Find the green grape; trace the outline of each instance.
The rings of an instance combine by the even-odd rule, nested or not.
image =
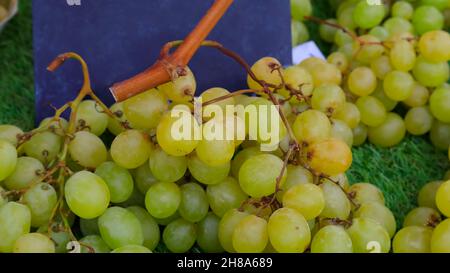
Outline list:
[[[110,193],[107,184],[99,176],[87,171],[82,171],[75,174],[67,180],[65,187],[65,199],[71,211],[81,218],[90,219],[98,217],[104,213],[108,206],[110,201]]]
[[[150,169],[149,162],[147,162],[142,165],[133,171],[133,176],[136,186],[140,193],[145,194],[146,194],[151,185],[152,185],[159,181],[154,177],[154,176]]]
[[[355,20],[352,18],[354,13],[355,7],[354,5],[351,5],[344,8],[342,8],[341,12],[337,13],[337,17],[338,23],[339,25],[346,28],[347,29],[353,30],[357,28],[358,27],[356,24]]]
[[[433,231],[431,238],[431,252],[434,253],[450,253],[450,219],[446,219],[437,226]]]
[[[293,165],[289,164],[286,169],[287,173],[286,180],[284,184],[282,185],[281,190],[278,194],[279,201],[280,200],[282,200],[284,193],[296,185],[300,184],[313,183],[314,178],[311,172],[300,165]]]
[[[207,197],[205,192],[203,188],[199,184],[193,183],[183,184],[180,188],[181,192],[181,201],[179,207],[179,212],[182,217],[187,221],[195,223],[201,221],[207,214],[209,209],[209,205]]]
[[[129,199],[133,192],[134,186],[133,178],[132,177],[128,170],[119,166],[113,162],[105,162],[96,169],[95,174],[102,178],[107,185],[109,189],[112,203],[120,203],[125,201]]]
[[[345,104],[346,100],[345,94],[343,90],[339,86],[330,84],[324,84],[319,87],[315,88],[313,92],[311,101],[311,105],[313,109],[321,111],[325,113],[332,113],[343,106]]]
[[[435,117],[439,120],[445,123],[450,123],[450,89],[442,88],[438,88],[431,94],[430,101],[430,108],[431,112],[433,115]]]
[[[414,11],[412,4],[406,1],[398,1],[394,3],[391,9],[391,13],[392,17],[400,17],[408,20],[411,19],[412,16]]]
[[[450,123],[443,123],[437,120],[436,119],[433,123],[430,133],[430,139],[433,145],[439,149],[443,150],[447,150],[450,145]]]
[[[219,226],[218,234],[220,243],[225,250],[230,253],[235,253],[236,251],[233,245],[233,234],[236,227],[242,220],[248,216],[247,212],[242,212],[237,209],[232,209],[225,213],[220,221]]]
[[[442,221],[441,216],[438,211],[432,208],[426,207],[417,207],[410,211],[406,216],[404,220],[403,225],[405,227],[409,226],[432,227]]]
[[[327,61],[331,64],[335,65],[341,72],[341,73],[345,73],[349,67],[349,61],[344,53],[340,52],[333,52],[328,56]]]
[[[390,52],[390,60],[392,65],[394,69],[406,72],[412,70],[415,64],[416,58],[416,54],[415,50],[413,46],[410,42],[403,40],[399,40],[394,43],[392,48]]]
[[[296,210],[304,216],[306,220],[311,220],[315,218],[320,215],[325,207],[325,200],[324,195],[321,188],[315,185],[310,183],[300,184],[294,186],[287,190],[283,196],[283,207],[287,208],[291,208]]]
[[[358,67],[350,73],[348,80],[348,87],[352,93],[358,96],[365,96],[369,95],[374,92],[377,86],[377,80],[375,75],[372,70],[366,67]]]
[[[404,139],[406,132],[406,128],[404,120],[397,114],[393,113],[388,113],[386,119],[380,126],[376,127],[370,127],[368,130],[368,137],[370,142],[380,147],[392,147],[400,143]]]
[[[229,91],[223,88],[212,88],[203,92],[200,97],[201,98],[203,103],[204,103],[229,95],[230,93]],[[229,97],[231,98],[228,98],[212,104],[218,106],[225,112],[227,104],[228,105],[235,105],[235,101],[233,97]],[[208,112],[213,110],[208,110],[208,108],[213,108],[209,105],[205,107],[204,108],[203,113],[203,117],[207,118],[208,120],[214,117],[210,116],[204,114]]]
[[[30,232],[31,216],[30,211],[27,206],[14,202],[10,202],[0,207],[0,252],[7,253],[12,251],[14,246],[14,242],[21,236]]]
[[[235,151],[235,145],[233,140],[210,140],[204,139],[199,142],[199,144],[196,149],[196,153],[199,159],[208,166],[215,167],[223,166],[225,164],[230,163]]]
[[[57,201],[57,195],[55,189],[51,185],[44,183],[38,183],[29,188],[23,196],[23,203],[29,207],[31,214],[31,227],[39,227],[45,224],[50,220],[53,210],[56,205]]]
[[[113,104],[110,108],[110,110],[114,115],[116,117],[108,117],[108,129],[112,134],[117,136],[118,135],[125,131],[125,129],[122,124],[128,124],[126,125],[131,126],[131,124],[127,119],[124,112],[123,102],[119,102],[121,103],[117,103]]]
[[[29,141],[24,144],[24,150],[27,155],[31,157],[35,158],[39,160],[46,165],[52,161],[56,158],[60,150],[62,143],[62,138],[59,136],[51,132],[41,132],[43,133],[38,133],[33,136]]]
[[[184,75],[176,78],[169,82],[165,84],[158,86],[158,90],[164,93],[169,99],[175,103],[187,103],[192,102],[197,88],[197,85],[195,77],[193,73],[189,67],[184,67]]]
[[[381,42],[377,37],[370,35],[363,35],[358,38],[360,45],[360,47],[356,54],[356,59],[357,61],[367,65],[378,58],[383,55],[385,49],[381,43]]]
[[[67,120],[63,118],[60,117],[59,119],[55,120],[54,117],[49,117],[42,120],[38,128],[43,128],[47,129],[52,132],[56,133],[59,135],[64,135],[68,128],[69,124]]]
[[[252,197],[259,198],[259,197],[268,196],[275,193],[278,178],[283,168],[283,161],[279,158],[270,154],[261,154],[253,157],[247,160],[242,166],[239,173],[239,182],[241,187],[244,192]],[[280,187],[286,179],[286,171],[284,171],[279,183]]]
[[[182,178],[186,172],[187,168],[187,160],[185,156],[177,157],[166,154],[159,146],[150,153],[149,164],[151,172],[156,179],[163,182],[174,182]]]
[[[221,217],[228,211],[232,209],[240,207],[241,205],[248,197],[242,190],[239,185],[237,181],[232,177],[228,177],[219,183],[214,185],[208,185],[206,193],[211,210],[218,216]]]
[[[388,208],[381,204],[377,202],[368,202],[362,204],[355,213],[355,217],[362,218],[369,218],[377,222],[384,227],[389,234],[391,238],[394,236],[397,228],[396,222],[393,214]]]
[[[376,75],[376,77],[382,80],[386,77],[387,74],[393,70],[389,57],[388,57],[384,55],[376,59],[371,62],[370,67],[375,75]]]
[[[380,189],[379,189],[375,186],[373,184],[367,183],[357,183],[352,185],[348,191],[350,195],[352,195],[353,198],[356,203],[360,205],[370,202],[377,202],[383,205],[385,204],[385,201],[384,196]]]
[[[267,225],[267,230],[270,241],[271,244],[276,251],[282,253],[303,253],[308,246],[311,240],[311,233],[307,222],[301,213],[292,208],[280,208],[271,215]],[[245,220],[251,217],[255,219],[251,216],[247,217],[238,225],[242,225]],[[258,230],[257,232],[262,232]]]
[[[422,5],[428,5],[433,6],[439,9],[440,10],[444,10],[446,8],[450,7],[450,5],[448,1],[446,0],[421,0],[420,3]]]
[[[374,93],[372,93],[372,96],[379,100],[385,107],[386,111],[388,112],[394,110],[395,108],[398,104],[398,102],[389,98],[384,91],[383,86],[382,84],[379,84],[376,89]]]
[[[370,30],[368,34],[373,36],[377,38],[378,40],[382,41],[386,41],[389,37],[389,33],[387,29],[385,27],[381,26],[376,26]]]
[[[168,217],[172,215],[178,210],[181,200],[181,193],[180,189],[177,184],[171,183],[160,182],[151,186],[148,191],[145,198],[145,204],[148,211],[153,217],[160,218],[164,218]]]
[[[313,7],[312,6],[310,0],[290,0],[292,18],[296,20],[303,21],[305,16],[308,16],[312,14]]]
[[[164,243],[171,252],[176,253],[184,253],[191,249],[195,243],[197,237],[195,225],[183,219],[178,219],[169,224],[163,231],[163,239]]]
[[[344,122],[339,120],[333,119],[332,122],[332,126],[331,137],[337,139],[338,139],[344,142],[350,147],[352,147],[353,143],[353,133],[351,128]]]
[[[406,99],[410,97],[413,91],[415,84],[413,77],[409,73],[401,71],[395,70],[388,73],[385,78],[383,82],[383,86],[386,96],[391,99],[395,101],[401,101]]]
[[[418,194],[418,198],[417,201],[419,206],[432,208],[437,210],[438,209],[435,202],[436,198],[436,194],[439,188],[442,184],[442,181],[433,181],[424,185],[420,190]]]
[[[404,104],[410,107],[416,107],[425,106],[428,102],[428,101],[430,94],[429,90],[425,87],[418,83],[416,83],[414,87],[413,91],[410,97],[403,101]]]
[[[436,197],[435,199],[436,205],[440,212],[444,215],[448,217],[450,217],[450,179],[449,181],[442,183],[438,189],[436,193]]]
[[[320,24],[319,29],[319,34],[322,39],[327,42],[330,43],[334,42],[335,34],[336,34],[337,28],[330,26],[326,24]],[[333,24],[337,24],[338,23],[336,19],[327,19],[326,22]]]
[[[308,147],[307,157],[310,167],[315,171],[322,174],[329,175],[337,175],[343,173],[348,170],[351,165],[352,161],[352,155],[350,147],[344,142],[340,140],[331,138],[324,141],[314,143]]]
[[[384,6],[380,5],[371,5],[366,1],[360,1],[356,6],[353,12],[353,20],[357,26],[363,29],[369,29],[374,27],[380,24],[383,19],[385,15],[385,11]]]
[[[42,234],[38,233],[29,233],[21,236],[15,241],[13,249],[13,253],[55,253],[55,246],[53,242],[46,236]]]
[[[389,41],[391,41],[393,36],[394,37],[400,35],[404,33],[414,33],[414,27],[409,20],[399,17],[392,17],[388,19],[383,23],[383,27],[388,31],[390,38],[389,36]]]
[[[74,138],[70,141],[69,148],[69,152],[72,159],[78,164],[84,167],[89,168],[96,168],[100,165],[107,160],[107,151],[106,147],[100,138],[93,134],[85,131],[81,131],[74,134]]]
[[[307,110],[297,116],[292,128],[295,136],[299,142],[303,142],[309,144],[318,141],[324,140],[330,137],[331,133],[331,124],[327,116],[323,113],[319,111],[315,110]]]
[[[313,93],[314,85],[313,79],[311,74],[304,68],[297,66],[293,66],[286,68],[283,72],[283,76],[286,84],[295,89],[300,90],[304,96],[309,96]],[[289,91],[285,89],[281,89],[279,92],[283,97],[288,98],[290,95]],[[294,103],[298,102],[298,98],[292,98],[290,101]]]
[[[407,131],[413,135],[423,135],[429,132],[431,129],[433,121],[433,117],[430,112],[428,107],[415,107],[410,109],[404,118],[405,124]]]
[[[94,253],[108,253],[112,251],[109,247],[101,237],[97,235],[90,235],[81,239],[79,242],[83,244],[81,248],[81,253],[90,253],[93,249]],[[92,249],[89,249],[86,245],[90,247]]]
[[[99,235],[100,233],[98,226],[98,218],[90,219],[86,219],[80,218],[80,227],[81,231],[84,236],[95,235]]]
[[[321,182],[328,181],[330,179],[336,183],[347,192],[350,187],[349,181],[347,175],[344,173],[336,175],[332,176],[331,176],[328,178],[323,178],[322,177]]]
[[[237,153],[234,157],[231,163],[231,172],[233,176],[233,177],[238,178],[239,172],[242,165],[248,159],[256,155],[262,154],[263,153],[259,147],[250,147],[242,150]]]
[[[417,33],[420,35],[430,31],[442,29],[444,24],[444,18],[442,14],[438,9],[433,6],[419,6],[414,12],[412,19],[412,23]]]
[[[254,215],[248,215],[241,220],[236,226],[233,232],[232,237],[232,241],[233,247],[237,253],[262,253],[266,247],[269,241],[268,229],[268,225],[266,220],[261,218]]]
[[[225,179],[228,175],[230,171],[231,166],[230,162],[226,163],[223,165],[215,167],[208,166],[200,160],[195,153],[188,156],[188,168],[192,176],[198,181],[204,184],[209,185],[217,184]]]
[[[257,61],[251,68],[251,70],[258,79],[277,86],[282,83],[281,79],[279,75],[276,71],[273,71],[273,69],[278,67],[282,69],[282,65],[277,59],[270,57],[264,57]],[[263,88],[257,82],[252,79],[249,74],[247,78],[247,83],[250,89],[257,90],[262,90]]]
[[[24,189],[31,185],[33,182],[38,180],[45,172],[45,168],[39,160],[29,157],[19,157],[18,159],[13,173],[12,173],[4,180],[4,184],[7,189],[14,190],[19,190]],[[4,162],[9,162],[5,160]],[[2,165],[4,164],[2,161]]]
[[[341,47],[348,44],[354,44],[353,38],[349,33],[349,32],[354,34],[353,31],[349,31],[345,32],[342,30],[337,30],[335,37],[334,42],[337,46]],[[348,55],[347,57],[349,57]]]
[[[126,245],[128,246],[123,246],[116,249],[111,252],[112,253],[135,254],[145,254],[152,253],[152,251],[145,247],[140,245]]]
[[[68,250],[67,247],[68,244],[71,240],[70,236],[67,230],[64,229],[62,230],[59,228],[64,224],[59,222],[54,222],[50,227],[50,231],[48,225],[41,226],[36,232],[37,232],[41,233],[45,235],[49,235],[51,240],[53,241],[55,245],[55,249],[56,253],[67,253]]]
[[[315,235],[312,241],[311,246],[311,253],[352,253],[353,251],[352,241],[350,237],[342,226],[329,225],[320,229]]]
[[[155,89],[151,89],[126,100],[123,105],[124,113],[128,120],[132,123],[135,128],[144,130],[156,128],[164,112],[168,110],[168,105],[166,97],[159,91]]]
[[[117,207],[111,207],[106,210],[104,214],[99,218],[98,223],[101,236],[110,248],[113,249],[132,244],[138,245],[142,245],[144,241],[143,233],[140,221],[138,219],[133,213],[123,208]]]
[[[224,250],[220,243],[218,235],[219,226],[220,218],[214,214],[210,212],[204,219],[197,224],[197,243],[202,250],[207,253],[222,253]]]
[[[160,230],[158,225],[154,218],[144,209],[137,206],[133,206],[126,209],[133,213],[135,217],[139,220],[143,233],[144,241],[142,245],[151,250],[154,250],[158,244],[160,240]]]
[[[357,126],[357,127],[353,129],[353,146],[359,146],[365,143],[366,140],[368,135],[368,127],[365,125],[361,123]]]
[[[346,125],[352,129],[356,128],[358,125],[360,121],[361,117],[359,110],[355,104],[354,103],[346,102],[344,105],[333,114],[333,118],[341,121],[345,122]]]
[[[294,47],[298,45],[302,44],[306,42],[310,39],[310,35],[308,30],[306,26],[303,22],[294,20],[293,19],[291,23],[292,41],[292,46]]]
[[[17,146],[18,142],[18,137],[24,133],[21,129],[15,126],[11,125],[0,125],[0,140],[4,140],[11,143],[13,146]]]
[[[183,156],[189,154],[196,148],[198,144],[198,140],[195,140],[192,136],[200,135],[200,127],[195,119],[187,109],[179,111],[175,111],[175,109],[163,116],[157,128],[157,139],[158,143],[165,152],[170,155],[175,156]],[[182,129],[184,133],[186,129],[185,127],[188,127],[190,134],[191,138],[179,138],[174,135],[172,131],[180,121],[180,118],[183,123]]]
[[[86,129],[92,133],[98,136],[102,135],[105,131],[108,125],[108,116],[95,101],[91,100],[86,100],[79,103],[76,119],[77,117],[77,127],[84,129]]]
[[[324,61],[317,66],[313,66],[312,68],[307,69],[313,78],[314,87],[318,87],[324,84],[329,84],[340,85],[342,81],[342,75],[340,71],[337,66],[328,63]]]
[[[394,253],[430,253],[431,237],[433,232],[431,228],[414,226],[410,226],[402,229],[396,234],[393,240],[392,245]]]
[[[324,181],[320,186],[322,190],[324,196],[325,202],[325,207],[320,215],[321,217],[328,218],[338,218],[343,220],[347,219],[350,214],[351,210],[351,204],[344,191],[337,185],[330,181]]]
[[[449,67],[447,62],[430,62],[426,60],[423,56],[418,56],[415,66],[413,70],[413,74],[419,83],[425,86],[430,87],[436,87],[441,85],[447,81],[449,77],[450,72],[449,71]]]
[[[390,251],[391,243],[389,235],[387,231],[378,223],[376,221],[369,218],[354,218],[352,222],[352,226],[346,230],[352,240],[353,247],[354,253],[368,253],[372,250],[370,242],[376,242],[379,244],[381,253],[387,253]]]
[[[435,30],[437,31],[432,31],[428,32],[421,36],[418,44],[419,50],[424,58],[429,61],[434,62],[444,62],[450,60],[450,36],[448,32],[440,30]]]
[[[110,149],[111,156],[115,163],[124,168],[129,169],[133,169],[138,167],[145,163],[148,159],[150,155],[152,149],[152,145],[148,135],[140,131],[136,130],[129,130],[122,133],[116,137],[111,145],[111,151]]]
[[[365,96],[367,97],[362,97],[357,100],[356,103],[361,115],[361,122],[367,125],[372,127],[381,125],[385,121],[387,117],[387,112],[385,107],[381,101],[376,98],[372,96]]]

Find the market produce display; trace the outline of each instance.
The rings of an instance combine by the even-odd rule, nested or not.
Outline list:
[[[350,185],[345,173],[352,164],[352,147],[368,141],[380,147],[396,146],[407,135],[429,135],[430,141],[439,149],[446,151],[450,160],[450,88],[449,84],[450,35],[443,30],[450,3],[445,1],[394,2],[378,6],[362,0],[332,1],[336,6],[336,19],[321,19],[311,16],[312,5],[309,0],[292,0],[292,5],[294,44],[306,39],[304,19],[319,24],[321,37],[336,49],[324,60],[312,57],[295,66],[284,67],[273,57],[263,57],[248,69],[248,89],[231,92],[222,88],[212,88],[202,93],[200,102],[194,99],[196,92],[195,74],[186,67],[184,76],[109,107],[103,104],[91,89],[86,62],[74,52],[61,55],[48,67],[53,72],[69,58],[81,62],[85,78],[79,95],[56,111],[54,116],[42,121],[36,129],[26,132],[13,125],[0,125],[0,252],[67,252],[78,243],[82,252],[147,253],[165,248],[174,253],[189,252],[193,247],[203,252],[271,253],[276,252],[287,253],[450,252],[450,180],[449,173],[440,181],[429,182],[418,193],[418,207],[407,214],[402,227],[398,227],[394,215],[386,206],[383,192],[367,180]],[[206,113],[226,109],[230,106],[278,108],[274,111],[245,116],[237,115],[211,116]],[[200,135],[199,139],[178,139],[172,130],[179,122],[181,115],[189,133]],[[233,132],[233,139],[208,139],[211,127]],[[273,129],[274,122],[280,130],[253,133],[251,127]],[[227,51],[232,58],[244,62],[237,54]],[[69,120],[62,117],[64,113],[70,113]],[[237,138],[242,131],[246,139]],[[197,111],[200,104],[204,112]]]

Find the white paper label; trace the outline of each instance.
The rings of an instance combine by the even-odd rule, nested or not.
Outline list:
[[[325,57],[318,47],[314,41],[310,41],[305,43],[304,43],[293,48],[293,63],[294,65],[298,64],[304,60],[311,57],[316,57],[325,60]]]

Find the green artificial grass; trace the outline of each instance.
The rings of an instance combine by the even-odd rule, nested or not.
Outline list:
[[[370,182],[378,186],[384,193],[387,205],[394,213],[400,225],[403,220],[405,214],[416,205],[416,195],[421,186],[430,181],[443,178],[444,173],[449,167],[448,159],[444,153],[436,150],[425,137],[413,137],[409,136],[399,145],[393,148],[387,149],[378,148],[371,144],[367,144],[353,149],[354,161],[352,168],[348,173],[349,178],[352,183],[363,182]],[[5,29],[0,35],[0,124],[15,124],[26,130],[31,129],[34,123],[34,100],[31,31],[31,1],[20,1],[20,13]],[[333,17],[326,0],[314,0],[315,8],[315,15],[324,18]],[[311,23],[306,23],[310,29],[311,37],[316,40],[323,51],[328,52],[330,46],[318,39],[318,26]],[[162,247],[158,251],[165,252]]]

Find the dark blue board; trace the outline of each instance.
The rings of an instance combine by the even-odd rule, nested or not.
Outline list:
[[[114,101],[107,88],[115,82],[123,80],[145,69],[155,61],[163,44],[169,41],[183,39],[192,29],[213,3],[213,0],[33,0],[33,26],[37,121],[54,113],[50,105],[57,107],[74,98],[81,85],[82,78],[79,64],[74,61],[68,62],[55,73],[46,72],[46,67],[53,58],[63,52],[74,51],[83,56],[89,65],[94,89],[101,98],[110,105]],[[286,64],[291,62],[291,41],[289,0],[235,0],[233,5],[210,36],[209,39],[218,41],[241,55],[251,64],[262,56],[274,56]],[[199,85],[197,94],[211,87],[220,86],[234,91],[245,86],[245,72],[235,63],[211,49],[203,48],[194,58],[190,66],[196,75]],[[78,2],[82,5],[68,5]]]

